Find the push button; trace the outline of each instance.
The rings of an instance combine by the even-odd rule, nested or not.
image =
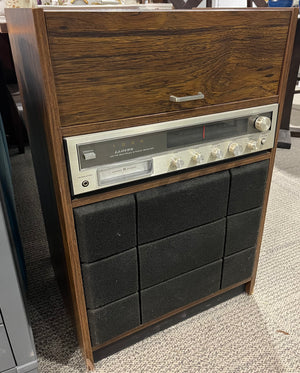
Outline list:
[[[95,159],[96,157],[96,153],[93,151],[87,151],[83,153],[83,156],[84,160],[88,161],[89,160]]]
[[[261,140],[261,144],[264,145],[266,142],[266,138],[262,138]]]

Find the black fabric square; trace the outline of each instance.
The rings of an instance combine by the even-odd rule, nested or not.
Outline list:
[[[203,267],[184,274],[162,283],[141,291],[141,300],[142,322],[145,323],[180,307],[187,305],[192,302],[200,299],[219,290],[220,286],[221,276],[222,260],[220,260]]]
[[[225,251],[225,256],[229,255],[247,248],[253,247],[256,245],[262,209],[260,208],[251,210],[227,217],[227,229]]]
[[[138,223],[138,243],[141,244],[149,242],[204,224],[220,219],[226,215],[229,186],[229,172],[226,171],[185,181],[150,189],[136,194],[138,215],[137,219]]]
[[[235,214],[244,211],[262,206],[264,196],[269,164],[269,160],[263,160],[265,161],[258,162],[244,166],[234,168],[230,170],[231,176],[231,184],[228,211],[228,215]]]
[[[166,280],[204,265],[215,261],[223,256],[225,233],[225,227],[226,219],[224,218],[219,221],[198,227],[148,244],[145,244],[139,247],[140,281],[142,289],[149,287]]]
[[[252,273],[253,265],[255,257],[256,248],[253,247],[234,254],[230,256],[224,258],[223,272],[222,277],[222,288],[225,288],[231,285],[239,282],[251,277]]]
[[[134,293],[138,290],[138,278],[137,257],[136,248],[130,250],[90,264],[82,264],[82,272],[87,308],[96,308]]]
[[[93,310],[88,310],[88,319],[92,346],[96,346],[101,344],[108,340],[134,328],[140,324],[139,298],[138,294],[134,294],[125,298],[124,298],[100,308]]]
[[[74,213],[77,235],[80,256],[81,262],[87,263],[95,261],[129,249],[136,246],[136,213],[135,200],[133,195],[129,195],[80,207],[74,209]]]

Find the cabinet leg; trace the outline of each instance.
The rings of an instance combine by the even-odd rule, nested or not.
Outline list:
[[[247,295],[252,295],[254,291],[255,281],[255,279],[253,279],[247,283],[246,282],[245,289],[245,291],[249,294]]]
[[[86,358],[86,366],[88,371],[94,371],[94,364],[90,359]]]

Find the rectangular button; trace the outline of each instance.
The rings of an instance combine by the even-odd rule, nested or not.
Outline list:
[[[84,159],[87,160],[91,160],[96,158],[96,153],[94,151],[90,151],[88,152],[84,152],[83,155]]]

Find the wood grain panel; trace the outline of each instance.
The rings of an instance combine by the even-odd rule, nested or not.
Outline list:
[[[288,78],[290,67],[295,36],[297,24],[298,9],[294,8],[293,10],[293,14],[290,25],[284,58],[284,64],[281,73],[280,85],[279,90],[279,105],[276,134],[275,137],[274,146],[271,153],[269,168],[267,179],[267,184],[265,194],[260,226],[258,236],[255,260],[254,263],[252,277],[251,281],[246,285],[246,290],[249,294],[253,293],[254,289],[259,258],[266,215],[268,201],[274,165],[278,139],[279,133],[280,128],[284,110],[284,105],[287,86]]]
[[[12,50],[28,128],[30,143],[43,213],[52,262],[64,296],[64,300],[73,304],[70,308],[75,319],[78,337],[88,367],[93,369],[93,359],[82,282],[81,270],[68,183],[62,140],[59,129],[60,123],[52,71],[51,62],[49,55],[43,11],[39,9],[8,9],[6,13]]]
[[[220,11],[210,12],[204,11],[188,12],[133,12],[65,13],[45,12],[49,39],[49,43],[62,126],[66,126],[94,122],[96,117],[100,121],[161,113],[227,103],[237,101],[261,98],[277,95],[280,75],[287,36],[290,12],[268,11],[253,12],[235,11]],[[196,95],[200,91],[205,95],[205,99],[181,103],[169,102],[169,95],[182,96]]]
[[[202,108],[190,109],[159,114],[128,118],[124,119],[107,121],[103,122],[83,124],[79,125],[66,126],[61,128],[61,132],[63,136],[71,136],[92,133],[131,127],[168,121],[200,116],[203,115],[213,114],[222,112],[236,110],[258,106],[278,103],[278,96],[272,96],[267,98],[247,100],[210,106]]]

